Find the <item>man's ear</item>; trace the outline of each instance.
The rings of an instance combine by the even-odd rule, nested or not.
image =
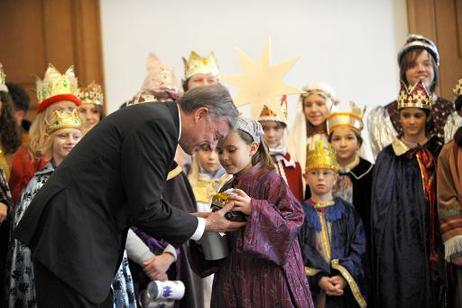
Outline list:
[[[197,122],[203,118],[206,118],[209,114],[208,108],[206,107],[200,107],[194,111],[194,118],[195,122]]]

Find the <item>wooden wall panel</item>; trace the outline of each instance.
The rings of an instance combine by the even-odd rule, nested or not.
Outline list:
[[[456,84],[458,79],[462,77],[462,0],[407,0],[409,29],[410,33],[419,33],[432,39],[437,44],[440,54],[441,59],[440,72],[440,80],[439,91],[440,95],[451,100],[454,100],[452,90]]]
[[[8,81],[19,83],[27,89],[31,96],[33,103],[29,118],[33,117],[36,103],[35,92],[35,76],[42,78],[48,63],[52,63],[63,73],[70,65],[74,65],[80,85],[86,85],[93,80],[103,85],[103,67],[99,1],[93,0],[0,0],[0,10],[3,14],[0,20],[0,61],[3,65]]]

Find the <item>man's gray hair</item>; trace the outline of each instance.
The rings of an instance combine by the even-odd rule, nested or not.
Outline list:
[[[212,116],[217,117],[226,117],[231,128],[234,128],[237,122],[238,112],[236,107],[228,90],[222,84],[213,84],[215,85],[202,86],[188,90],[178,102],[181,109],[186,113],[191,113],[201,107],[207,107]]]

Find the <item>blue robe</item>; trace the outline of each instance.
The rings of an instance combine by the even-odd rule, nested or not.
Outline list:
[[[426,194],[434,192],[436,188],[435,177],[435,163],[442,146],[442,140],[432,137],[426,144],[415,149],[410,149],[403,143],[397,139],[379,153],[374,168],[371,205],[372,259],[374,282],[373,287],[376,299],[375,307],[417,307],[421,308],[444,307],[445,290],[444,255],[443,245],[440,232],[435,202],[427,199]],[[424,189],[423,173],[433,182]],[[427,164],[417,155],[425,154],[429,156]]]
[[[317,210],[311,201],[304,201],[303,206],[305,214],[305,221],[300,231],[299,239],[302,250],[305,268],[314,302],[318,302],[320,296],[324,296],[318,284],[320,279],[325,276],[330,277],[338,275],[343,277],[347,283],[343,296],[325,296],[325,307],[364,307],[367,302],[366,288],[367,284],[367,278],[365,273],[366,259],[366,237],[363,225],[359,215],[351,204],[337,197],[333,199],[335,204]]]

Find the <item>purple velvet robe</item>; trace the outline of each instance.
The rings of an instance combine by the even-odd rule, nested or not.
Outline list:
[[[212,307],[313,307],[311,294],[304,270],[300,247],[297,237],[299,229],[303,223],[303,209],[282,178],[274,172],[261,168],[257,165],[249,171],[225,185],[222,190],[232,187],[241,189],[251,197],[252,212],[245,227],[237,231],[227,233],[230,250],[230,254],[227,258],[217,261],[206,261],[200,257],[200,247],[194,244],[191,251],[195,268],[202,277],[215,272],[212,294]]]

